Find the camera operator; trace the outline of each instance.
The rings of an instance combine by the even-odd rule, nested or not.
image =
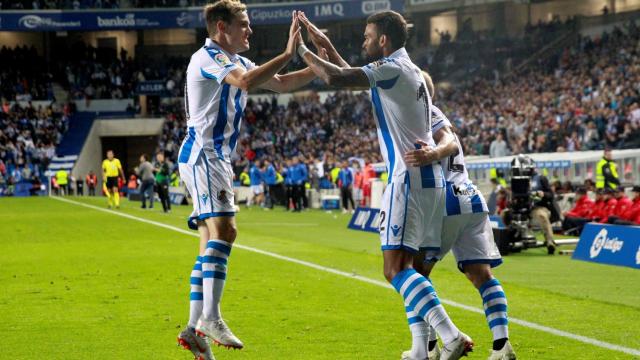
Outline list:
[[[545,240],[544,244],[547,248],[549,254],[555,254],[556,243],[553,238],[551,223],[559,220],[559,213],[549,181],[547,177],[538,173],[535,167],[535,162],[527,156],[520,155],[512,160],[511,168],[512,180],[512,192],[509,210],[505,215],[506,223],[511,223],[511,218],[520,216],[520,219],[524,214],[524,220],[528,217],[539,224],[544,234]],[[528,227],[527,222],[524,222],[524,226]],[[522,220],[518,221],[523,224]]]
[[[555,253],[556,244],[553,238],[553,233],[551,223],[558,221],[560,219],[558,207],[555,201],[555,196],[551,188],[547,177],[538,173],[534,167],[531,182],[531,189],[534,201],[533,208],[531,212],[531,218],[539,224],[544,234],[546,246],[550,255]]]

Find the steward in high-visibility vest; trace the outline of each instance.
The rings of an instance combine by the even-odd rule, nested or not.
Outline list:
[[[497,183],[504,188],[507,188],[507,184],[506,180],[502,177],[501,170],[500,172],[495,168],[490,168],[490,179],[496,179]]]
[[[239,177],[240,182],[242,186],[249,186],[250,184],[250,179],[249,175],[246,170],[243,170]]]
[[[597,163],[596,168],[596,188],[599,189],[605,188],[616,189],[620,183],[618,176],[616,164],[613,162],[610,150],[605,150],[603,158]]]

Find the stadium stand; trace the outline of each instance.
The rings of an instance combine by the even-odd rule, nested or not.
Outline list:
[[[0,195],[27,194],[31,191],[40,191],[40,184],[46,180],[44,176],[45,171],[56,154],[56,148],[69,126],[69,120],[74,108],[69,104],[61,108],[54,105],[34,107],[31,103],[23,107],[16,103],[12,107],[4,101],[0,115]]]
[[[575,28],[576,23],[572,17],[562,22],[557,19],[527,26],[522,38],[509,38],[489,31],[475,31],[466,23],[454,37],[443,31],[439,47],[413,48],[412,55],[429,72],[438,76],[450,76],[450,69],[462,69],[464,77],[462,85],[436,91],[435,103],[441,107],[457,127],[466,155],[504,155],[522,153],[575,151],[609,148],[620,149],[640,147],[640,107],[639,28],[632,22],[596,37],[581,37],[572,45],[512,76],[497,77],[553,39]],[[136,85],[147,80],[159,80],[165,83],[170,96],[177,99],[148,109],[149,114],[165,116],[166,122],[156,150],[164,150],[174,165],[186,125],[182,97],[185,58],[164,56],[150,61],[149,54],[143,52],[134,59],[123,49],[106,53],[87,44],[76,42],[67,45],[69,51],[57,52],[47,68],[34,47],[1,48],[0,59],[12,66],[0,70],[0,91],[4,100],[55,100],[53,84],[57,83],[69,93],[69,98],[79,100],[136,98]],[[316,93],[311,92],[280,105],[275,100],[251,100],[247,105],[243,127],[238,143],[238,155],[233,159],[236,175],[240,175],[251,161],[269,159],[281,170],[287,159],[301,156],[310,167],[322,166],[321,174],[328,174],[347,158],[362,158],[363,166],[378,163],[380,158],[368,96],[364,93],[336,92],[322,101]],[[65,118],[65,127],[59,133],[70,130],[55,154],[38,163],[37,174],[73,166],[91,123],[78,113],[73,119]],[[141,7],[167,7],[199,5],[199,1],[167,1],[144,2],[122,1],[79,1],[80,8]],[[335,44],[351,63],[360,64],[366,61],[350,37],[343,33],[336,35]],[[35,1],[13,6],[68,9],[78,5],[71,1]],[[253,48],[257,64],[272,55]],[[555,184],[558,193],[571,193],[572,184]],[[43,72],[26,71],[35,67],[49,69]],[[301,64],[293,62],[289,69],[301,68]],[[9,159],[3,154],[4,167],[8,168]],[[492,144],[501,151],[491,152]],[[482,63],[468,59],[486,59]],[[48,153],[55,152],[48,144]],[[498,57],[502,63],[493,62]]]
[[[575,46],[565,49],[559,57],[557,66],[549,72],[536,65],[521,77],[496,82],[479,78],[470,84],[450,91],[438,91],[435,102],[443,108],[455,125],[462,138],[465,153],[471,155],[488,155],[492,143],[500,132],[504,138],[507,154],[591,150],[607,148],[622,149],[640,147],[640,75],[638,43],[640,32],[633,22],[623,30],[618,28],[597,38],[581,38]],[[252,152],[259,158],[264,156],[279,160],[302,153],[321,158],[326,151],[339,159],[378,153],[375,138],[375,125],[370,117],[368,96],[362,94],[336,93],[324,103],[313,97],[294,99],[284,108],[273,102],[249,102],[245,114],[246,118],[238,148],[241,162]],[[167,125],[161,146],[171,134],[171,148],[181,141],[184,130],[175,130],[184,127],[181,103],[176,103],[169,112],[168,123],[180,122],[179,126]],[[351,144],[353,131],[364,131],[367,135],[362,144]]]
[[[550,42],[568,32],[575,29],[576,23],[574,18],[568,18],[564,22],[555,17],[552,21],[546,22],[541,21],[534,25],[527,23],[524,33],[519,36],[510,36],[506,33],[498,30],[473,30],[470,20],[464,22],[461,29],[454,38],[448,31],[438,31],[440,42],[437,47],[429,46],[413,49],[412,56],[418,65],[428,70],[436,81],[442,80],[463,79],[478,76],[486,78],[495,78],[510,71],[518,64],[522,62]]]
[[[540,66],[535,66],[524,74],[510,80],[495,82],[479,79],[467,87],[462,87],[436,97],[436,103],[441,104],[465,140],[463,144],[465,153],[470,155],[487,154],[498,133],[504,134],[510,153],[555,152],[601,149],[605,147],[621,149],[640,147],[640,86],[639,47],[640,32],[635,23],[631,22],[625,29],[616,28],[613,32],[594,38],[581,38],[575,46],[565,49],[560,56],[558,65],[549,72]]]
[[[29,101],[38,99],[43,100],[53,100],[52,80],[53,76],[50,72],[44,71],[33,71],[33,69],[47,69],[44,58],[39,56],[35,47],[19,46],[12,48],[3,45],[0,51],[0,61],[3,65],[0,69],[0,97],[7,99],[22,101]]]

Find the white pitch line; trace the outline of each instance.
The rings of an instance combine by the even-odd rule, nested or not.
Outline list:
[[[251,222],[247,223],[242,223],[237,225],[242,226],[273,226],[294,227],[300,227],[298,226],[307,227],[316,227],[320,225],[319,223],[299,223],[279,222]]]
[[[631,355],[640,356],[640,350],[606,342],[580,335],[560,330],[535,323],[511,317],[508,318],[510,322],[532,329],[563,337],[605,349],[617,351]],[[393,289],[391,285],[385,282],[338,270],[302,260],[297,259],[262,250],[257,248],[242,245],[235,242],[233,248],[238,248],[263,255],[315,269],[364,282],[386,288]],[[93,209],[164,228],[195,237],[199,237],[198,233],[182,229],[151,220],[127,214],[59,197],[50,197],[53,199],[64,202]],[[484,311],[480,309],[450,300],[439,299],[447,305],[465,310],[475,313],[484,315]]]

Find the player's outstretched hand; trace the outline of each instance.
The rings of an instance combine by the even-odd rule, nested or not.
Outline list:
[[[312,23],[309,20],[306,16],[303,11],[298,11],[297,16],[300,22],[306,27],[309,37],[311,41],[317,49],[323,48],[327,49],[333,47],[328,37],[317,27]]]
[[[417,142],[421,147],[420,149],[412,150],[405,153],[404,158],[407,164],[418,167],[427,165],[432,163],[438,160],[436,151],[430,146],[425,142],[421,140],[417,140]]]
[[[329,57],[326,48],[318,48],[318,52],[317,56],[326,61],[329,61]]]
[[[298,21],[297,11],[292,11],[292,21],[289,34],[289,37],[285,51],[286,55],[291,58],[295,55],[297,48],[300,43],[302,38],[301,35],[301,29],[299,25],[299,19]]]

